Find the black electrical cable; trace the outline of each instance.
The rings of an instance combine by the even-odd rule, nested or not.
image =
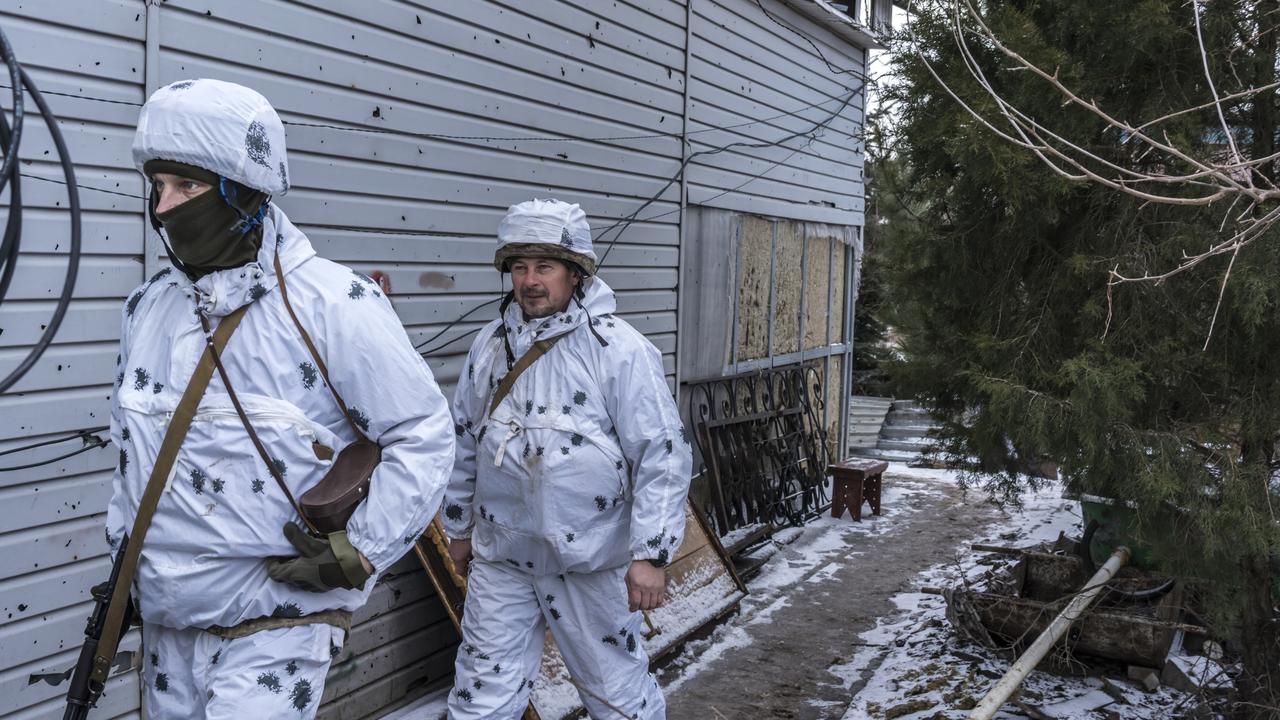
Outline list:
[[[76,439],[83,439],[94,436],[98,433],[108,430],[108,426],[97,426],[99,427],[90,428],[74,431],[70,434],[62,437],[47,440],[1,451],[0,452],[0,457],[20,452],[23,452]]]
[[[11,138],[4,139],[4,159],[0,169],[0,193],[3,191],[17,163],[17,151],[21,141],[25,110],[20,67],[6,34],[0,28],[0,57],[6,65],[10,78],[10,89],[12,93],[13,114],[14,118]]]
[[[539,135],[513,136],[479,136],[424,133],[386,128],[374,128],[282,120],[282,125],[330,129],[348,132],[397,135],[422,139],[503,142],[543,141],[548,142],[610,142],[630,140],[665,139],[680,139],[680,132],[611,136]],[[798,113],[834,102],[836,98],[829,98],[768,117],[725,126],[712,126],[698,130],[689,131],[686,135],[692,135],[740,128],[794,116]],[[44,91],[44,95],[64,97],[104,103],[141,107],[143,103],[116,100],[75,93]],[[9,89],[8,85],[0,85],[0,89]]]
[[[3,269],[0,273],[0,305],[6,296],[12,279],[15,273],[20,251],[22,208],[21,192],[18,169],[16,163],[11,172],[12,178],[6,176],[6,180],[11,179],[9,209],[3,240],[0,244],[0,265]],[[6,157],[16,156],[18,150],[5,115],[0,111],[0,145],[6,148],[5,153]]]
[[[415,350],[430,343],[439,337],[478,310],[498,302],[503,298],[499,297],[479,304],[448,324],[431,337],[416,345]],[[453,342],[453,339],[448,342]]]
[[[19,87],[25,87],[40,111],[54,143],[64,175],[71,221],[68,263],[62,289],[54,311],[41,336],[25,358],[7,377],[0,381],[0,393],[6,392],[30,370],[51,344],[64,318],[70,304],[80,263],[81,247],[81,210],[73,163],[56,119],[30,76],[17,62],[10,53],[4,53],[6,63],[12,63],[10,75],[17,74],[22,83],[15,83],[15,92],[21,94]],[[11,172],[15,192],[11,194],[9,212],[11,218],[22,213],[16,180],[18,165],[14,162]],[[18,145],[12,142],[14,135],[10,133],[10,143],[5,146],[5,163],[18,156]],[[8,41],[0,29],[0,44],[7,45]],[[14,257],[4,259],[8,264],[16,260],[16,252]],[[16,236],[13,243],[16,249],[18,243]]]
[[[17,174],[18,166],[17,161],[25,114],[25,105],[22,91],[20,69],[7,36],[0,29],[0,57],[5,63],[10,75],[14,118],[12,128],[4,114],[0,111],[0,144],[3,148],[4,159],[0,167],[0,194],[12,181],[10,208],[3,240],[0,244],[0,268],[4,269],[0,276],[0,304],[2,304],[14,273],[20,248],[21,214],[21,198]]]
[[[690,162],[696,158],[715,154],[735,148],[764,148],[777,147],[798,137],[809,136],[811,142],[815,134],[826,129],[862,89],[866,79],[841,100],[841,105],[824,120],[808,130],[794,133],[777,140],[766,142],[735,142],[690,154],[659,191],[642,203],[632,214],[593,234],[599,239],[613,230],[619,229],[598,264],[601,268],[613,247],[642,211],[657,201],[681,176]],[[605,137],[551,136],[460,136],[370,128],[348,127],[326,124],[283,121],[285,125],[324,128],[342,131],[400,135],[433,139],[500,141],[527,141],[534,140],[599,142],[603,141],[681,137],[673,133],[663,134]],[[766,118],[723,126],[712,126],[686,133],[690,135],[708,132],[724,131],[768,122],[785,117],[793,117],[799,112],[828,104],[838,98],[828,98],[797,109]],[[499,298],[478,304],[414,347],[420,349],[434,341],[478,310],[498,302]],[[131,105],[140,104],[83,95],[50,91],[46,94],[103,102]],[[782,160],[772,163],[763,171],[754,175],[732,190],[726,190],[715,197],[732,192],[761,177],[795,154],[796,150]],[[426,356],[477,332],[478,328],[420,353]],[[145,200],[143,196],[88,186],[80,186],[87,190],[119,196]],[[363,232],[380,232],[388,234],[413,234],[412,231],[381,231],[358,228],[342,228]],[[64,184],[58,180],[25,173],[17,173],[35,180]],[[640,220],[647,221],[674,214],[678,209]],[[800,34],[796,29],[783,25],[788,30]]]
[[[806,33],[781,21],[769,12],[760,0],[755,0],[756,4],[766,17],[775,24],[798,36],[808,44],[833,74],[848,74],[865,82],[870,78],[865,72],[840,67],[831,63],[812,38]]]
[[[714,148],[689,154],[682,162],[678,170],[659,191],[652,196],[628,217],[615,223],[600,233],[600,238],[617,227],[621,226],[596,266],[603,267],[608,256],[622,234],[634,221],[641,211],[656,201],[682,176],[690,162],[696,158],[717,154],[735,148],[762,148],[777,147],[784,143],[801,136],[811,136],[827,127],[844,109],[861,90],[861,86],[852,90],[844,99],[840,106],[825,119],[807,131],[793,133],[783,138],[774,141],[761,143],[735,142]]]
[[[78,449],[50,459],[18,466],[0,467],[0,472],[9,472],[30,469],[55,463],[95,449],[102,448],[111,443],[110,439],[94,438],[92,441],[87,437],[85,437],[86,445]]]

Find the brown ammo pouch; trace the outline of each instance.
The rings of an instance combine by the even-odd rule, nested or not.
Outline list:
[[[373,473],[381,459],[381,447],[365,435],[353,419],[347,406],[330,380],[327,368],[311,338],[297,317],[289,301],[283,272],[277,255],[274,269],[284,305],[309,351],[334,399],[357,438],[340,451],[325,476],[298,499],[294,498],[279,470],[254,431],[233,390],[219,359],[215,353],[215,363],[232,402],[257,451],[275,480],[312,533],[322,534],[343,531],[359,504],[368,494]],[[318,455],[322,448],[316,446]]]

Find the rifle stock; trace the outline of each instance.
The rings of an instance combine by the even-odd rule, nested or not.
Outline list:
[[[129,540],[127,533],[122,539],[116,553],[108,580],[104,583],[93,588],[91,592],[95,600],[94,608],[87,621],[85,632],[86,637],[72,675],[67,695],[67,705],[63,720],[85,720],[90,708],[95,706],[103,691],[105,683],[93,680],[94,659],[99,653],[99,645],[107,620],[110,601],[118,582],[123,559],[127,551]],[[127,596],[119,636],[131,625],[133,618],[133,603],[131,597]],[[107,657],[114,657],[117,648],[105,648]]]

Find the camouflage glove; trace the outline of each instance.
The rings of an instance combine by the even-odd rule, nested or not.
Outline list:
[[[361,589],[371,575],[364,568],[358,552],[350,543],[345,531],[331,533],[321,538],[313,537],[293,522],[288,522],[283,529],[284,535],[298,551],[301,556],[293,558],[268,558],[267,563],[269,576],[274,580],[313,592],[325,592],[335,589]]]

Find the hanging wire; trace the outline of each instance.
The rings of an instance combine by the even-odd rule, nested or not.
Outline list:
[[[810,145],[841,113],[865,86],[866,74],[839,68],[830,63],[820,49],[802,32],[777,20],[761,4],[760,8],[771,21],[806,40],[832,72],[857,76],[861,82],[842,99],[838,108],[808,130],[792,133],[782,138],[766,142],[734,142],[692,153],[685,157],[676,171],[655,194],[644,201],[635,211],[594,234],[599,239],[617,229],[597,266],[603,267],[613,248],[642,212],[657,201],[669,188],[677,182],[694,159],[719,153],[735,148],[756,149],[778,147],[798,137],[809,137],[807,142],[734,188],[722,191],[708,200],[731,193],[760,178]],[[294,121],[282,121],[286,126],[307,127],[349,132],[393,135],[426,139],[489,142],[545,141],[554,142],[609,142],[671,138],[682,138],[678,133],[665,133],[607,136],[539,135],[509,136],[457,135]],[[422,350],[479,310],[497,303],[500,297],[475,305],[415,346],[426,357],[478,332],[480,327],[445,341],[437,346]],[[835,102],[838,98],[829,97],[796,109],[759,119],[689,131],[682,137],[711,132],[721,132],[771,122],[778,119],[797,116],[801,112]],[[142,103],[109,99],[82,94],[50,91],[45,94],[107,103],[136,106]],[[83,185],[86,190],[123,197],[145,200],[141,195]],[[337,229],[390,234],[413,234],[413,231],[380,231],[354,227],[343,227]],[[680,208],[640,219],[641,223],[679,213]],[[26,173],[13,173],[39,181],[66,184],[54,179]],[[75,215],[78,220],[78,202]]]
[[[736,148],[756,149],[778,147],[798,137],[807,137],[808,141],[777,162],[773,163],[735,188],[724,191],[710,199],[714,199],[742,188],[788,160],[808,145],[835,120],[861,90],[861,84],[844,97],[838,108],[808,130],[792,133],[782,138],[767,142],[734,142],[693,153],[684,158],[677,170],[658,191],[644,202],[630,215],[593,234],[599,239],[617,227],[618,231],[597,264],[597,268],[603,268],[611,250],[618,244],[619,239],[643,211],[659,199],[681,176],[691,161],[699,157],[712,155]],[[502,298],[494,298],[471,308],[462,315],[444,326],[427,340],[417,345],[419,349],[442,335],[478,310],[498,302]],[[483,328],[479,327],[444,342],[438,346],[420,352],[426,357],[478,332]],[[648,221],[679,212],[679,209],[646,218],[641,221]]]
[[[15,466],[0,467],[0,473],[31,469],[48,465],[109,445],[111,441],[109,437],[99,437],[96,433],[104,431],[107,427],[100,427],[91,429],[77,431],[73,434],[65,437],[44,441],[0,452],[0,456],[26,451],[75,439],[81,439],[84,444],[80,448],[49,459]]]
[[[0,457],[6,456],[14,453],[23,452],[43,447],[68,441],[73,439],[90,437],[98,433],[108,430],[108,426],[100,426],[89,428],[73,431],[68,435],[61,437],[46,440],[0,451]]]
[[[25,110],[23,103],[23,87],[29,93],[43,117],[55,146],[63,172],[71,218],[68,263],[61,291],[53,313],[42,334],[23,360],[0,383],[0,393],[6,392],[29,371],[49,347],[63,320],[70,304],[80,263],[81,249],[81,210],[73,163],[56,119],[33,81],[15,57],[7,36],[0,28],[0,54],[9,72],[13,101],[13,127],[0,111],[0,145],[3,149],[4,161],[0,168],[0,193],[7,185],[10,191],[8,214],[4,239],[0,244],[0,264],[4,265],[0,277],[0,305],[7,295],[20,252],[22,204],[18,177],[27,174],[18,172],[18,156]]]
[[[317,128],[358,133],[395,135],[423,139],[486,142],[611,142],[656,139],[680,139],[683,135],[674,132],[630,135],[607,136],[543,135],[484,136],[480,135],[456,135],[437,133],[426,133],[386,128],[375,128],[359,126],[282,120],[282,124],[289,126]],[[686,135],[693,135],[742,128],[794,116],[803,111],[824,106],[833,102],[838,98],[828,98],[767,117],[724,126],[711,126],[698,130],[689,131]],[[144,103],[109,99],[83,94],[52,91],[43,91],[44,95],[56,96],[112,104],[141,107]],[[0,89],[11,89],[9,85],[0,85]],[[0,191],[4,185],[0,183]]]

